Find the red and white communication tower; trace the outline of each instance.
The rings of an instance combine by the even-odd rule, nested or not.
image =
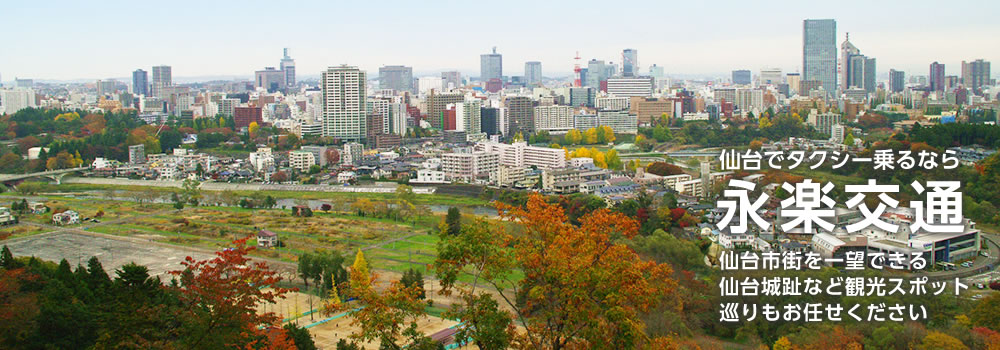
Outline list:
[[[574,70],[575,76],[574,87],[580,87],[582,86],[581,77],[582,69],[580,64],[580,60],[581,58],[578,51],[577,50],[574,60]]]

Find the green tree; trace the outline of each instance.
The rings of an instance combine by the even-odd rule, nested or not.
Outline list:
[[[299,327],[297,324],[290,322],[283,327],[294,344],[297,350],[316,350],[317,348],[311,334],[307,329]]]
[[[450,207],[446,215],[445,222],[447,226],[447,230],[448,234],[453,236],[458,235],[461,231],[461,213],[457,207]]]

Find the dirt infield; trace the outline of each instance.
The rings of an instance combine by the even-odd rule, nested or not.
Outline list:
[[[310,333],[314,336],[315,345],[320,349],[335,349],[337,342],[341,339],[347,339],[350,334],[360,332],[359,328],[351,325],[353,319],[349,316],[345,314],[337,314],[338,318],[329,321],[309,328]],[[418,331],[426,335],[430,335],[458,324],[458,322],[431,316],[424,316],[416,321],[418,326]],[[359,343],[365,349],[378,349],[380,344],[376,343]]]
[[[269,304],[259,305],[257,309],[259,313],[268,312],[273,312],[282,318],[282,322],[295,322],[302,326],[321,320],[324,318],[318,314],[314,315],[310,315],[310,300],[312,300],[312,308],[319,309],[321,306],[321,301],[318,297],[299,292],[287,292],[284,299],[278,299],[274,304]]]

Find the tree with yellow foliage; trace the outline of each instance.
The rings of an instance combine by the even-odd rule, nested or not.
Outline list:
[[[759,128],[762,129],[770,128],[772,125],[770,118],[766,116],[763,116],[759,118],[758,123]]]
[[[616,138],[613,130],[610,126],[604,125],[605,126],[600,126],[597,132],[598,142],[603,144],[615,142]]]
[[[945,349],[962,350],[966,350],[970,349],[958,339],[947,334],[937,331],[930,331],[924,338],[921,344],[917,346],[917,350]]]
[[[593,150],[592,151],[592,157],[591,157],[594,161],[595,166],[597,166],[601,168],[608,168],[608,165],[606,159],[605,154],[595,149]]]
[[[787,337],[780,337],[774,344],[772,350],[791,350],[795,348],[793,346]]]
[[[583,138],[583,137],[582,133],[578,130],[576,129],[572,129],[567,132],[567,133],[564,138],[566,142],[572,145],[578,145]]]
[[[590,128],[585,131],[583,135],[583,143],[586,144],[594,144],[598,143],[598,133],[596,128]]]
[[[248,131],[251,136],[257,135],[256,134],[260,128],[260,126],[255,122],[251,122],[248,126]]]
[[[369,266],[367,262],[361,249],[359,248],[354,261],[352,265],[351,272],[351,277],[352,288],[359,288],[359,286],[354,285],[356,281],[368,281],[370,278]]]

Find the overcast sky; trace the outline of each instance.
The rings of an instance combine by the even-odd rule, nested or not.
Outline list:
[[[496,45],[504,58],[504,75],[521,75],[525,61],[541,60],[544,76],[567,76],[572,70],[575,52],[579,51],[584,65],[591,57],[620,63],[622,48],[636,48],[642,72],[655,63],[673,75],[723,75],[735,69],[781,68],[786,72],[801,71],[803,18],[834,18],[837,22],[837,43],[850,31],[852,42],[866,55],[876,57],[880,76],[892,68],[926,76],[930,61],[946,63],[948,75],[960,74],[960,61],[973,59],[1000,60],[1000,1],[869,1],[584,1],[518,1],[514,0],[432,1],[192,1],[129,1],[11,1],[0,7],[0,74],[4,82],[20,78],[71,80],[130,76],[132,70],[163,64],[172,66],[175,78],[211,76],[247,76],[266,66],[278,66],[283,47],[289,47],[300,77],[316,75],[327,66],[347,63],[375,73],[380,65],[412,65],[417,76],[451,69],[478,77],[480,55]]]

